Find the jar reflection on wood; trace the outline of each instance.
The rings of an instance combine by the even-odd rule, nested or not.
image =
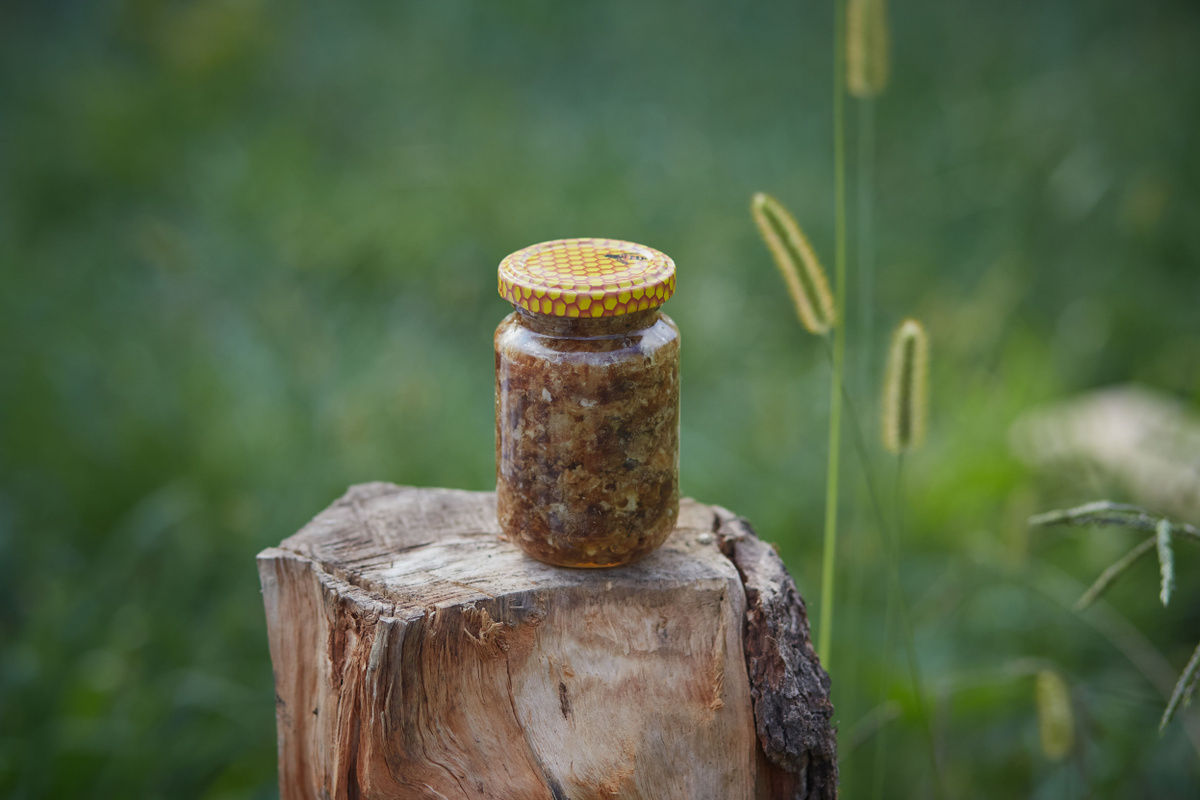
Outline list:
[[[535,245],[510,255],[500,265],[500,292],[517,309],[501,322],[495,334],[497,479],[498,518],[503,532],[533,557],[556,565],[601,568],[629,563],[656,549],[669,535],[678,516],[679,332],[674,323],[657,309],[674,291],[674,263],[663,253],[634,243],[602,239],[569,239]]]

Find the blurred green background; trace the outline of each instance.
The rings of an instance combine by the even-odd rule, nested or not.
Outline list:
[[[832,268],[831,3],[493,2],[278,3],[271,0],[9,2],[0,8],[0,795],[11,797],[276,797],[272,677],[253,555],[293,532],[354,482],[372,480],[481,489],[494,487],[491,331],[508,310],[495,291],[495,266],[507,252],[549,238],[592,235],[633,239],[669,252],[679,264],[679,292],[666,308],[683,330],[683,491],[739,511],[780,546],[816,619],[828,404],[827,365],[818,343],[802,332],[747,212],[751,193],[765,189],[790,206]],[[870,343],[852,316],[850,360],[859,413],[874,452],[877,374],[888,331],[906,314],[926,322],[934,349],[931,439],[906,465],[910,508],[903,571],[944,779],[953,797],[1196,797],[1198,753],[1178,722],[1158,738],[1163,699],[1110,640],[1063,607],[1135,538],[1119,531],[1028,533],[1027,514],[1120,491],[1029,470],[1009,454],[1008,427],[1023,410],[1097,386],[1137,380],[1200,407],[1200,12],[1194,3],[1039,0],[956,4],[917,0],[892,7],[893,84],[878,102],[874,232],[879,269]],[[852,450],[847,448],[833,671],[845,797],[869,797],[882,762],[884,797],[931,796],[934,777],[900,649],[887,681],[896,710],[881,763],[864,717],[879,701],[885,572]],[[1164,611],[1151,558],[1112,592],[1110,605],[1179,671],[1200,634],[1196,553],[1179,548],[1180,594]],[[1040,750],[1030,665],[1055,664],[1072,686],[1078,745],[1066,761],[1049,761]],[[847,104],[853,191],[858,106]],[[892,464],[876,454],[883,483]]]

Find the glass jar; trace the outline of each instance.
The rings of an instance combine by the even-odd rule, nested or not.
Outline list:
[[[674,292],[675,265],[666,254],[634,243],[604,239],[566,239],[534,245],[507,256],[499,267],[499,291],[516,308],[498,327],[495,336],[497,497],[499,522],[504,533],[530,555],[547,563],[575,567],[608,567],[632,562],[657,548],[673,530],[678,513],[679,369],[679,330],[671,319],[657,310]]]

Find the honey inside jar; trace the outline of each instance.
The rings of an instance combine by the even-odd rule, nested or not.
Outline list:
[[[608,567],[632,562],[657,548],[669,535],[678,516],[679,332],[672,320],[657,309],[674,291],[674,264],[668,256],[642,245],[607,239],[569,239],[538,244],[508,256],[500,265],[500,292],[516,309],[500,323],[495,335],[497,480],[498,515],[502,531],[531,556],[552,564],[577,567]]]

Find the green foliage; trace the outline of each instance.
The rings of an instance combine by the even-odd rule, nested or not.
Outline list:
[[[1085,525],[1104,525],[1154,531],[1154,535],[1146,539],[1123,557],[1108,567],[1100,577],[1076,603],[1075,610],[1082,611],[1090,606],[1123,574],[1143,555],[1153,549],[1157,550],[1160,569],[1160,587],[1159,598],[1164,608],[1168,606],[1175,587],[1175,557],[1172,541],[1173,529],[1194,542],[1200,542],[1200,529],[1186,523],[1174,523],[1168,518],[1153,514],[1137,506],[1106,501],[1099,501],[1074,508],[1043,513],[1030,517],[1030,524],[1036,526],[1063,524],[1078,526]],[[1198,646],[1167,699],[1167,704],[1159,724],[1160,733],[1164,730],[1181,706],[1187,706],[1195,689],[1200,659],[1200,646]],[[1196,745],[1200,756],[1200,744]]]
[[[783,553],[809,601],[819,588],[828,366],[819,348],[799,348],[793,310],[745,218],[745,198],[762,185],[779,188],[819,252],[834,252],[829,113],[829,9],[805,4],[642,3],[308,3],[17,0],[0,10],[0,797],[249,798],[276,794],[272,679],[253,555],[293,532],[353,482],[379,480],[485,489],[493,484],[492,330],[508,309],[494,291],[497,260],[522,245],[564,235],[620,236],[661,248],[679,263],[679,292],[665,308],[683,329],[683,491],[744,513]],[[923,2],[892,6],[893,80],[875,105],[878,330],[911,313],[923,320],[939,349],[929,399],[938,413],[923,449],[906,461],[905,586],[950,797],[1181,797],[1196,786],[1196,755],[1179,719],[1154,738],[1163,698],[1126,654],[1069,610],[1085,584],[1125,551],[1127,534],[1028,538],[1028,514],[1120,488],[1030,474],[1008,454],[1007,426],[1029,406],[1095,386],[1134,379],[1200,403],[1200,342],[1193,305],[1200,294],[1196,128],[1200,90],[1200,19],[1188,3],[1021,3],[988,5]],[[875,708],[887,580],[881,539],[870,516],[846,506],[839,546],[834,685],[839,729],[848,733]],[[1109,606],[1142,629],[1176,673],[1196,646],[1195,548],[1176,547],[1176,595],[1163,610],[1152,567],[1139,561],[1106,595]],[[1042,760],[1028,682],[1011,679],[1011,661],[1051,655],[1071,681],[1088,772]],[[889,795],[930,796],[930,767],[908,674],[894,669],[887,714]],[[869,793],[872,748],[843,743],[843,797]],[[863,364],[850,319],[847,363]],[[858,419],[875,442],[875,412],[862,406]],[[842,497],[859,492],[848,467]]]

